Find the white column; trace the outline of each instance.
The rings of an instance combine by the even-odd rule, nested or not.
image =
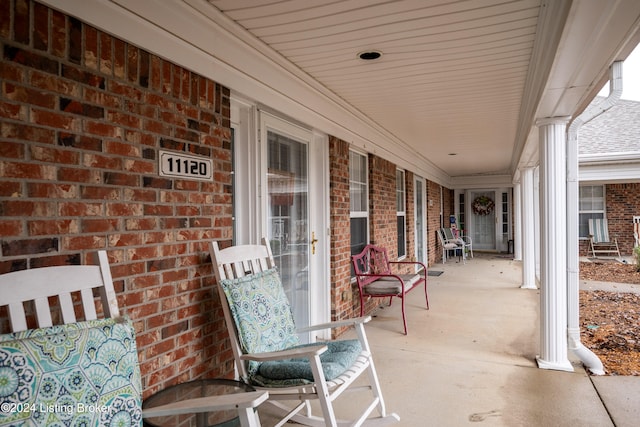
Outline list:
[[[536,123],[539,128],[540,160],[540,206],[541,286],[540,290],[541,298],[540,314],[541,322],[541,353],[537,359],[539,368],[569,371],[574,371],[568,359],[567,330],[567,290],[566,257],[567,249],[566,232],[567,228],[566,185],[566,129],[569,118],[565,116],[540,120]]]
[[[522,212],[522,204],[521,185],[521,181],[517,181],[514,186],[514,202],[513,204],[515,212],[514,213],[514,238],[513,236],[514,244],[513,250],[514,252],[514,260],[521,261],[522,259]]]
[[[541,282],[540,281],[540,186],[539,188],[540,181],[539,172],[540,168],[535,166],[534,171],[534,176],[533,180],[534,184],[534,243],[535,251],[534,249],[535,259],[535,274],[537,283]]]
[[[529,167],[521,170],[521,183],[522,203],[521,216],[522,238],[522,258],[523,262],[522,271],[522,283],[521,288],[526,289],[537,289],[535,269],[536,263],[535,238],[535,223],[537,214],[535,207],[534,199],[537,195],[535,191],[534,180],[534,168]]]

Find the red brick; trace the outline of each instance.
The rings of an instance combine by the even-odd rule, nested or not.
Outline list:
[[[143,216],[144,205],[137,203],[108,203],[106,206],[106,214],[111,217],[116,216],[120,217],[139,216]]]
[[[31,157],[33,160],[45,162],[72,165],[79,165],[80,154],[78,152],[47,146],[48,147],[36,146],[31,146]]]
[[[100,182],[100,176],[99,172],[91,169],[83,168],[71,168],[59,167],[57,174],[57,181],[66,181],[84,183],[93,183]]]
[[[115,218],[106,218],[102,219],[83,219],[81,223],[81,227],[80,232],[85,233],[101,233],[110,232],[118,230],[119,226],[119,219]],[[111,238],[111,235],[108,236]]]
[[[79,233],[79,221],[68,219],[66,220],[46,220],[28,221],[28,231],[30,236],[51,235],[62,235]]]
[[[52,16],[51,29],[51,37],[52,41],[51,46],[51,52],[55,55],[59,57],[65,57],[67,42],[66,44],[67,24],[66,17],[62,13],[52,10],[51,12]]]
[[[23,222],[19,220],[0,220],[0,234],[3,238],[19,236],[23,234],[24,231]]]
[[[26,117],[26,108],[21,105],[16,104],[12,103],[0,102],[0,115],[5,118],[10,119],[24,120]]]
[[[20,85],[17,85],[9,83],[4,83],[4,89],[7,99],[21,103],[26,103],[49,109],[53,109],[56,105],[57,97],[52,94]]]
[[[83,64],[90,69],[98,69],[98,32],[95,28],[85,25],[84,28],[84,41]]]
[[[0,202],[1,211],[4,217],[26,217],[24,216],[33,217],[51,217],[55,216],[55,209],[56,205],[55,202],[39,201],[15,200],[5,200]]]
[[[14,181],[4,181],[0,187],[0,197],[12,197],[16,198],[22,196],[22,186],[20,182]]]
[[[55,139],[55,131],[40,127],[17,123],[2,123],[1,129],[2,131],[2,137],[12,139],[17,139],[26,141],[46,143],[52,143]]]
[[[68,130],[78,130],[79,126],[74,117],[57,113],[51,111],[47,111],[31,108],[31,115],[33,122],[39,125]]]

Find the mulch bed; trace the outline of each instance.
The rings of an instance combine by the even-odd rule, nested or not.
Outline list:
[[[601,358],[607,375],[621,375],[640,376],[640,294],[594,290],[595,291],[580,291],[580,316],[581,338],[584,345]],[[580,279],[621,283],[640,284],[640,275],[635,266],[614,262],[594,262],[590,263],[580,263]]]

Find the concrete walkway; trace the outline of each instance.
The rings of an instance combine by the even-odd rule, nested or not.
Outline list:
[[[575,373],[537,369],[535,359],[539,346],[539,290],[521,290],[521,264],[497,255],[481,254],[464,265],[453,261],[432,266],[431,271],[444,271],[439,277],[429,277],[430,311],[424,310],[424,293],[420,290],[413,291],[407,300],[408,336],[403,335],[399,301],[376,312],[367,329],[388,411],[397,413],[401,419],[399,426],[459,426],[472,425],[495,426],[598,426],[634,427],[640,424],[640,377],[592,377],[586,374],[579,361],[570,354]],[[336,401],[336,412],[339,418],[349,418],[361,403],[357,393],[343,396]]]

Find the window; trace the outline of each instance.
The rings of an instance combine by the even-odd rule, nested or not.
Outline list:
[[[464,235],[465,227],[465,196],[464,192],[461,192],[458,197],[459,205],[459,214],[458,212],[459,219],[458,228],[463,235]]]
[[[405,171],[398,169],[396,171],[396,195],[397,217],[397,252],[398,258],[402,258],[406,256],[406,211],[405,202],[406,198],[405,183]]]
[[[350,222],[351,244],[351,255],[359,254],[364,248],[368,242],[368,215],[368,184],[367,161],[367,156],[351,151],[350,152],[349,164],[350,186]]]
[[[589,236],[588,220],[599,218],[601,219],[605,217],[605,201],[604,186],[601,185],[593,186],[584,185],[579,187],[579,238],[588,238]]]
[[[507,192],[503,192],[502,195],[501,205],[502,225],[502,233],[505,237],[505,240],[508,239],[509,229],[509,198]]]

